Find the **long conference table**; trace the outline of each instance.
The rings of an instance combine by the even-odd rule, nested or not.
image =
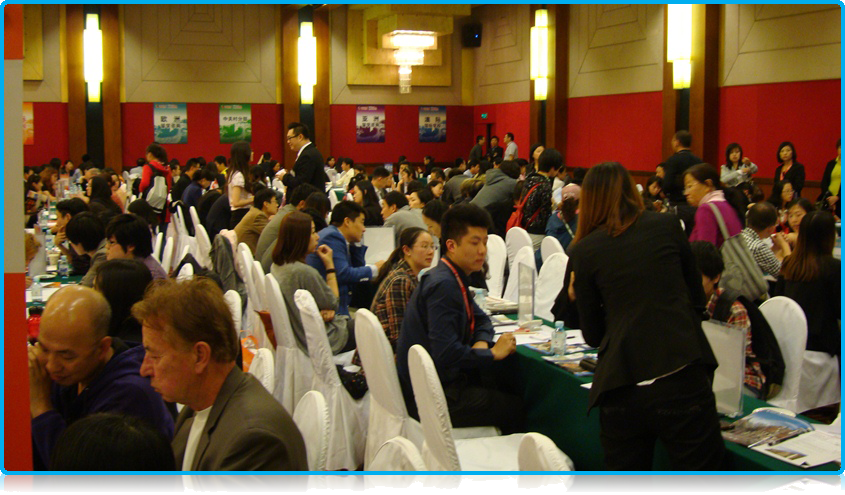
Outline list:
[[[571,458],[577,471],[598,471],[605,470],[600,439],[599,409],[595,408],[588,414],[587,410],[589,390],[581,386],[592,381],[592,376],[579,377],[543,359],[541,354],[524,346],[517,346],[516,355],[502,361],[495,367],[495,376],[507,389],[523,391],[527,430],[544,434],[554,441],[557,446]],[[729,469],[737,471],[836,471],[840,469],[838,463],[829,463],[807,469],[803,469],[729,441],[725,441],[730,461]],[[653,468],[657,471],[669,471],[671,467],[668,453],[658,441]],[[771,406],[765,402],[745,395],[743,402],[743,416],[750,414],[755,408]],[[802,416],[798,417],[812,423],[817,422]]]

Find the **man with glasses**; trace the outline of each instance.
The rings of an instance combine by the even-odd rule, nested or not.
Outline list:
[[[325,191],[328,179],[324,170],[322,156],[310,139],[309,129],[305,124],[294,122],[289,125],[286,139],[291,150],[297,152],[297,157],[292,172],[284,174],[282,181],[289,191],[301,184],[306,183],[315,186],[321,191]]]
[[[148,224],[137,215],[125,213],[114,217],[107,226],[105,232],[107,255],[107,260],[120,259],[136,259],[144,264],[150,271],[153,279],[167,279],[167,274],[161,265],[153,256],[152,235]]]
[[[38,342],[28,350],[34,465],[36,469],[47,469],[52,449],[60,435],[69,424],[88,415],[100,412],[112,412],[129,414],[147,420],[168,438],[172,437],[174,429],[173,419],[160,396],[151,387],[149,379],[141,377],[140,369],[145,353],[142,345],[125,343],[119,339],[108,336],[111,309],[103,295],[92,289],[76,285],[61,289],[49,299],[41,319]]]

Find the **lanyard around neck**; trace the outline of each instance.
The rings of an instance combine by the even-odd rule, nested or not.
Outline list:
[[[463,296],[465,307],[467,314],[468,321],[470,325],[470,338],[474,333],[475,320],[473,311],[469,300],[467,290],[462,280],[457,271],[449,260],[445,257],[441,258],[441,260],[453,273],[457,281]]]

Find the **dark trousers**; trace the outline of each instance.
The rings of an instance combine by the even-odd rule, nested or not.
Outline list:
[[[453,427],[496,426],[505,434],[510,434],[524,431],[524,415],[522,398],[499,390],[493,380],[478,373],[472,373],[471,375],[463,374],[459,380],[443,387]]]
[[[652,470],[655,443],[659,439],[669,453],[673,470],[718,470],[725,469],[726,452],[720,429],[710,377],[701,365],[690,365],[680,371],[660,379],[648,386],[628,386],[602,394],[600,415],[601,441],[605,456],[605,462],[607,470]]]
[[[237,226],[240,221],[248,212],[250,208],[242,208],[231,211],[231,215],[229,221],[229,229],[232,230]]]

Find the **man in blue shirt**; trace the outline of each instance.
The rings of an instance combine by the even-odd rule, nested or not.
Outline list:
[[[196,207],[205,190],[209,187],[216,177],[214,173],[208,169],[200,169],[195,171],[190,184],[185,189],[180,198],[186,209],[187,210],[191,206]]]
[[[408,364],[409,349],[416,344],[422,345],[432,357],[443,387],[453,426],[460,427],[497,425],[504,433],[521,431],[523,416],[521,398],[500,391],[490,377],[489,369],[493,362],[504,359],[516,351],[513,333],[505,333],[493,344],[494,331],[490,319],[475,303],[469,285],[469,275],[482,269],[486,257],[489,216],[484,210],[474,205],[465,204],[453,207],[444,214],[441,224],[443,259],[423,277],[413,294],[406,309],[397,346],[397,370],[408,410],[415,417],[416,411]]]
[[[373,265],[367,265],[365,261],[366,246],[360,245],[365,230],[364,221],[365,216],[363,206],[351,201],[340,201],[332,211],[330,225],[320,231],[318,245],[328,245],[332,250],[339,292],[339,298],[337,314],[342,315],[349,315],[350,291],[354,285],[360,282],[367,282],[376,277],[384,261],[377,262]],[[326,273],[325,266],[316,253],[311,253],[306,258],[306,263],[319,271],[325,279]]]

